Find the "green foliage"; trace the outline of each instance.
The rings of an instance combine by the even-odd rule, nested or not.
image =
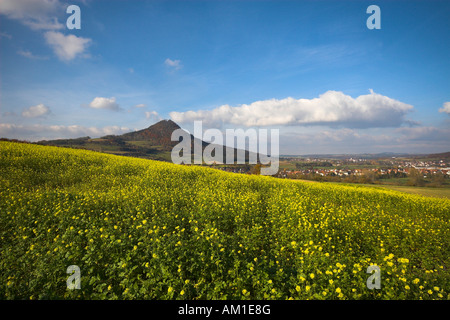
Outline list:
[[[409,176],[409,180],[408,184],[412,186],[424,186],[425,182],[423,175],[420,171],[414,168],[411,168],[410,171]]]
[[[108,155],[87,151],[5,142],[0,142],[0,299],[449,299],[450,277],[450,200],[426,198],[394,191],[352,186],[326,185],[256,176],[229,174],[218,170]],[[381,267],[381,290],[368,290],[366,268],[373,263]],[[81,290],[67,290],[68,265],[79,265],[81,272]]]

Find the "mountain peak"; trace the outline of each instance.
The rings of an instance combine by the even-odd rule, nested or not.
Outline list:
[[[133,132],[127,133],[121,136],[124,140],[131,141],[148,141],[155,145],[159,146],[170,147],[178,143],[171,140],[171,136],[173,131],[181,128],[174,121],[170,120],[162,120],[144,129]]]
[[[166,120],[164,119],[154,124],[147,128],[148,129],[156,130],[167,129],[174,131],[172,130],[180,129],[180,127],[173,121],[169,119],[170,120]]]

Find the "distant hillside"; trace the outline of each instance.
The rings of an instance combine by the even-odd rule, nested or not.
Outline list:
[[[120,138],[125,141],[146,141],[155,146],[161,146],[165,148],[170,148],[170,149],[178,143],[177,141],[171,141],[172,132],[178,129],[181,129],[176,123],[171,120],[163,120],[145,129],[128,133],[121,135]]]
[[[425,157],[430,158],[432,158],[444,160],[442,159],[450,159],[450,152],[446,152],[444,153],[430,154]]]
[[[83,137],[72,139],[46,140],[35,143],[41,145],[54,146],[83,149],[112,154],[119,155],[136,157],[164,161],[171,161],[171,152],[174,146],[178,144],[178,141],[171,141],[171,135],[174,130],[181,129],[180,126],[171,120],[162,120],[148,128],[119,135],[110,135],[98,138]],[[194,157],[194,142],[196,139],[191,133],[191,156]],[[209,143],[198,140],[202,145],[202,151]],[[246,162],[248,162],[250,152],[246,151],[245,156]],[[229,148],[223,146],[223,154],[225,159],[226,152]],[[237,160],[237,148],[233,150],[234,155]],[[222,162],[226,162],[224,158]]]

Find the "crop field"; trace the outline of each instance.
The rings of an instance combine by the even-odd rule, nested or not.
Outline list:
[[[331,184],[321,184],[223,172],[218,170],[103,154],[88,151],[6,142],[0,142],[0,299],[443,299],[450,300],[450,200],[426,197],[389,190]],[[67,267],[75,264],[80,268],[81,290],[67,290]],[[369,289],[367,267],[377,265],[381,270],[380,289]]]
[[[400,185],[378,184],[362,184],[335,182],[319,182],[312,180],[302,180],[303,182],[308,183],[318,183],[331,184],[353,186],[357,187],[359,186],[368,187],[374,189],[385,189],[398,191],[406,193],[422,195],[423,196],[430,197],[445,198],[450,199],[450,187],[435,188],[437,187],[426,187],[406,186]]]

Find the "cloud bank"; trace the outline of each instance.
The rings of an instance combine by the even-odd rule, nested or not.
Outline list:
[[[273,99],[255,102],[234,107],[227,105],[223,105],[212,110],[205,110],[181,112],[171,112],[170,117],[177,123],[193,122],[195,120],[202,120],[205,124],[212,125],[228,124],[244,126],[273,126],[298,125],[302,126],[313,125],[326,125],[336,127],[345,126],[351,128],[390,127],[396,127],[406,122],[405,115],[414,108],[413,106],[388,97],[375,93],[371,89],[370,94],[355,98],[338,91],[328,91],[316,98],[310,99],[296,99],[289,97],[281,100]]]
[[[317,128],[313,130],[301,128],[294,128],[294,131],[288,132],[280,136],[280,154],[316,154],[369,153],[387,152],[426,153],[435,153],[444,152],[450,150],[450,142],[447,137],[450,135],[450,128],[428,127],[399,127],[401,128],[359,129],[340,128],[338,129],[325,129]],[[304,130],[298,133],[298,129]]]

